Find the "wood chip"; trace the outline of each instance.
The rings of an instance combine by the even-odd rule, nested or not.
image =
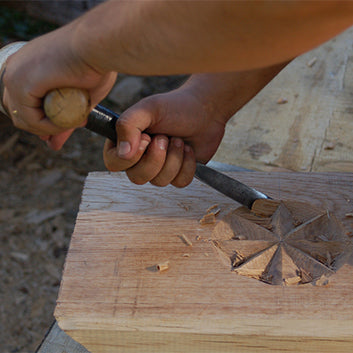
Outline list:
[[[199,222],[201,225],[212,224],[214,224],[216,221],[216,217],[214,213],[208,213],[210,214],[205,214]]]
[[[192,243],[185,234],[182,234],[179,236],[185,244],[191,247],[193,245]]]
[[[218,215],[218,213],[219,213],[221,209],[219,208],[218,204],[216,204],[210,207],[206,210],[206,214],[213,213],[216,215]]]
[[[318,286],[324,286],[328,285],[329,280],[327,276],[326,275],[322,275],[319,279],[314,282],[315,285]]]
[[[288,100],[285,98],[280,98],[277,100],[277,104],[284,104],[288,103]]]
[[[285,282],[286,285],[295,285],[300,284],[298,283],[302,280],[300,276],[296,276],[294,277],[286,278],[284,282]]]
[[[309,67],[312,67],[317,61],[317,57],[314,57],[308,61],[306,65]]]
[[[353,218],[353,212],[349,212],[351,213],[347,213],[346,212],[345,217],[349,218]]]
[[[157,270],[160,272],[161,272],[165,271],[169,269],[169,261],[165,261],[167,262],[160,263],[156,265]]]
[[[325,144],[324,149],[325,150],[333,150],[335,148],[336,144],[332,142],[329,142]]]

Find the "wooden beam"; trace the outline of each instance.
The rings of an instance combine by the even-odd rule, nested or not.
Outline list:
[[[351,247],[348,256],[337,272],[331,275],[327,285],[302,284],[298,285],[270,285],[257,280],[236,274],[218,253],[212,241],[215,224],[201,225],[199,221],[210,206],[217,204],[221,210],[216,225],[233,208],[240,206],[196,180],[186,189],[158,188],[150,185],[138,186],[131,184],[123,174],[91,173],[86,182],[79,214],[67,258],[55,315],[61,328],[93,353],[136,352],[207,352],[269,352],[275,350],[293,352],[352,352],[353,294]],[[335,216],[347,231],[347,238],[353,234],[353,218],[345,216],[353,210],[353,173],[257,173],[228,173],[276,199],[293,199],[311,203]],[[169,261],[169,268],[164,272],[157,271],[156,265]],[[182,239],[182,234],[189,239],[192,245]]]
[[[353,87],[353,27],[339,36],[317,48],[295,59],[252,100],[237,113],[227,124],[225,136],[213,160],[256,170],[267,171],[283,170],[300,171],[326,171],[353,172],[353,140],[351,134],[353,127],[352,113],[353,109],[351,94]]]

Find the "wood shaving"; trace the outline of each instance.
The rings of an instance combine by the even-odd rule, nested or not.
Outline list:
[[[327,143],[324,147],[324,150],[333,150],[335,148],[336,144],[332,142]]]
[[[309,67],[312,67],[317,61],[317,57],[314,57],[308,61],[306,65]]]
[[[156,265],[157,270],[160,272],[161,272],[165,271],[169,269],[169,261],[165,261],[167,262],[160,263]]]
[[[329,281],[327,276],[323,275],[313,283],[317,286],[324,286],[328,285]]]
[[[193,245],[191,241],[189,240],[185,234],[182,234],[179,236],[185,244],[191,247]]]
[[[296,276],[294,277],[286,278],[284,282],[287,285],[295,285],[300,284],[298,283],[302,280],[300,276]]]
[[[346,212],[345,217],[349,218],[353,218],[353,212],[349,212],[351,213],[347,213]]]
[[[219,204],[216,204],[210,207],[206,210],[206,214],[212,213],[216,215],[218,215],[221,210],[218,205]]]
[[[216,215],[213,213],[208,213],[210,214],[206,214],[200,219],[199,223],[202,225],[210,224],[214,224],[216,221]]]
[[[284,104],[288,103],[288,100],[285,98],[280,98],[277,100],[277,104]]]

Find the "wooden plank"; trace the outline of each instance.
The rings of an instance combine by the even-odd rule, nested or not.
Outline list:
[[[131,184],[123,174],[91,173],[86,182],[81,206],[66,262],[55,314],[61,328],[91,352],[232,352],[269,352],[274,350],[290,352],[351,352],[353,344],[353,308],[352,257],[330,278],[327,287],[310,284],[294,286],[275,286],[236,274],[220,259],[210,239],[215,225],[201,226],[199,220],[211,205],[218,204],[221,209],[220,218],[230,209],[239,207],[236,203],[197,181],[184,189],[154,187],[150,185],[138,186]],[[353,174],[327,173],[233,173],[229,174],[277,199],[295,198],[326,209],[341,221],[347,232],[353,232],[353,219],[345,215],[353,210]],[[169,260],[169,270],[156,273],[156,264]],[[189,247],[180,237],[183,233],[193,245]]]
[[[245,167],[250,169],[266,171],[281,170],[304,171],[353,171],[353,140],[351,134],[353,127],[352,113],[353,105],[351,94],[353,86],[353,27],[339,36],[317,48],[295,59],[267,86],[250,102],[233,117],[227,126],[225,136],[214,158],[217,161]],[[288,100],[286,104],[277,104],[282,99]]]

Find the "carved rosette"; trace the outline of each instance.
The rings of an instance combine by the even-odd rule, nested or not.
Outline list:
[[[212,236],[212,241],[220,255],[230,263],[232,270],[238,274],[254,278],[269,284],[278,285],[282,284],[289,285],[310,283],[324,277],[328,277],[335,272],[344,260],[350,248],[350,241],[343,226],[334,215],[305,203],[293,201],[281,201],[276,206],[275,210],[271,216],[260,216],[243,207],[231,212],[215,226]]]

